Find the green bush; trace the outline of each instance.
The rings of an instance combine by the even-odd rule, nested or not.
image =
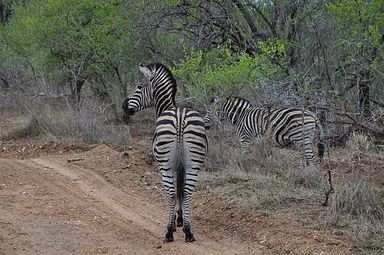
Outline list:
[[[279,67],[273,64],[268,56],[274,50],[271,46],[276,47],[275,43],[270,43],[270,45],[264,44],[265,51],[261,54],[257,56],[252,56],[245,52],[232,52],[229,45],[209,50],[202,50],[193,52],[173,68],[174,75],[181,80],[184,85],[184,96],[194,97],[197,101],[203,102],[214,95],[225,96],[232,94],[238,95],[252,92],[252,86],[257,86],[260,80],[267,81],[273,79],[277,79],[282,70]],[[284,47],[279,47],[277,51],[284,52]]]

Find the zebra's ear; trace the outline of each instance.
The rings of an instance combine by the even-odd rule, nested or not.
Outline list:
[[[140,62],[139,67],[139,69],[144,75],[147,79],[152,79],[153,77],[153,73],[147,66],[143,66]]]
[[[215,103],[219,101],[219,97],[217,96],[212,97],[209,101],[211,103]]]

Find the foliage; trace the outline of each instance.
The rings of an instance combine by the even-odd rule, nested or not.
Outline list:
[[[383,96],[382,83],[384,66],[383,62],[384,50],[384,15],[382,11],[384,7],[384,2],[380,0],[367,1],[361,0],[352,1],[342,0],[327,3],[327,9],[331,17],[335,18],[339,29],[335,31],[340,35],[334,46],[335,50],[339,56],[336,62],[337,64],[336,68],[343,66],[343,75],[340,79],[347,77],[349,84],[351,79],[356,84],[369,84],[369,88],[374,98],[378,98]],[[365,107],[370,105],[366,102]],[[359,93],[363,92],[359,88]]]
[[[75,81],[93,78],[101,79],[105,74],[113,77],[117,82],[113,85],[120,95],[125,93],[126,79],[132,81],[134,76],[130,75],[136,69],[121,71],[123,67],[137,65],[137,59],[145,54],[145,50],[134,50],[128,45],[134,45],[137,40],[137,35],[132,28],[134,16],[127,18],[124,1],[103,1],[81,0],[77,1],[63,0],[48,0],[44,1],[32,1],[27,4],[17,6],[15,10],[15,16],[2,31],[5,42],[12,51],[8,54],[10,62],[15,52],[29,67],[33,74],[49,81],[50,77],[54,77],[53,84],[70,84],[72,91]],[[104,88],[108,94],[114,88]]]
[[[366,1],[362,0],[351,1],[345,0],[341,0],[332,2],[327,5],[328,9],[337,19],[340,26],[344,29],[348,29],[351,33],[352,36],[357,37],[363,36],[366,38],[374,38],[373,44],[378,45],[381,37],[384,31],[384,14],[382,11],[384,7],[384,2],[381,0]]]
[[[114,65],[113,60],[107,56],[122,54],[122,38],[128,37],[121,25],[124,21],[123,19],[115,19],[122,16],[118,14],[118,6],[111,4],[96,1],[84,0],[75,2],[63,0],[51,0],[44,1],[32,2],[25,7],[21,6],[17,8],[17,15],[10,26],[8,36],[11,45],[14,50],[22,55],[34,54],[38,49],[44,52],[40,55],[35,55],[28,57],[39,63],[39,57],[41,57],[44,64],[50,65],[53,61],[62,64],[68,71],[73,73],[82,69],[81,75],[85,75],[102,71],[109,67]],[[67,6],[71,6],[70,10]]]
[[[258,56],[251,56],[247,53],[243,52],[231,52],[229,45],[210,50],[203,50],[192,52],[190,55],[186,56],[184,60],[177,64],[173,71],[176,77],[180,78],[185,85],[186,89],[185,94],[193,97],[198,101],[202,102],[215,95],[227,96],[230,94],[249,93],[252,89],[252,85],[257,87],[260,80],[268,80],[277,78],[281,70],[272,63],[267,56],[271,51],[266,45],[266,54],[262,54]]]

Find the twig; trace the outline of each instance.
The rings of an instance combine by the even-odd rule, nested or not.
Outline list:
[[[73,162],[84,160],[84,158],[76,158],[72,159],[68,159],[68,161],[67,159],[68,163]]]
[[[353,123],[351,123],[359,127],[365,129],[373,133],[380,134],[378,135],[383,135],[384,133],[384,129],[383,129],[376,127],[371,127],[358,121],[358,120],[349,113],[340,113],[336,112],[335,114],[341,116],[342,116],[349,118]]]
[[[370,98],[368,98],[368,100],[381,107],[384,107],[384,102],[376,100],[374,100]]]
[[[330,198],[330,194],[334,192],[332,181],[331,166],[330,156],[329,147],[327,151],[328,157],[328,168],[327,172],[328,178],[328,182],[330,186],[329,190],[325,192],[325,200],[322,204],[322,206],[328,206],[329,198]]]
[[[325,192],[325,199],[324,203],[321,204],[324,206],[328,206],[329,198],[330,198],[330,194],[333,193],[334,189],[333,188],[332,179],[331,170],[329,169],[327,170],[328,178],[328,182],[330,186],[329,190]]]
[[[44,93],[39,93],[35,95],[30,98],[30,100],[32,100],[38,97],[42,96],[46,96],[46,94]]]

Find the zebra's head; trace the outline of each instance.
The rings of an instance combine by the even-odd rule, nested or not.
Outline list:
[[[153,94],[151,86],[144,86],[143,84],[139,84],[136,88],[131,97],[126,98],[124,102],[123,101],[122,109],[123,107],[125,113],[129,115],[134,115],[136,111],[137,112],[154,105]]]
[[[162,112],[175,106],[175,97],[177,89],[176,81],[172,73],[169,68],[164,65],[160,63],[151,63],[145,66],[140,63],[139,65],[139,69],[148,80],[150,84],[147,86],[151,87],[152,97],[151,99],[154,101],[151,106],[154,105],[156,109],[157,116],[159,116]]]

